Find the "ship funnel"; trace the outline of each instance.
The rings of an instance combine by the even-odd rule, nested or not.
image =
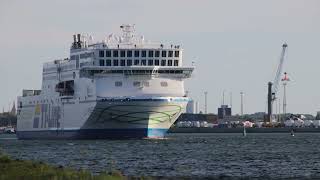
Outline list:
[[[81,36],[80,34],[77,34],[78,40],[78,42],[81,42],[81,38],[80,40]]]
[[[77,42],[76,37],[76,35],[73,35],[74,43],[76,43]]]

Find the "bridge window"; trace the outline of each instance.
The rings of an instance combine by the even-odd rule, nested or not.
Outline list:
[[[80,59],[82,59],[86,58],[86,53],[82,53],[84,54],[80,54]]]
[[[161,66],[166,66],[166,60],[161,60]]]
[[[175,51],[175,57],[179,57],[179,51]]]
[[[148,57],[153,57],[154,53],[154,51],[150,50],[148,53]]]
[[[104,51],[99,51],[99,57],[104,57]]]
[[[159,57],[160,55],[160,51],[155,51],[155,57]]]
[[[134,57],[139,57],[140,56],[140,52],[137,50],[135,51],[134,52]]]
[[[132,57],[132,52],[133,51],[129,50],[127,52],[127,57]]]
[[[132,66],[132,61],[133,60],[129,59],[127,61],[127,66]]]
[[[139,65],[139,60],[137,59],[135,60],[134,61],[134,65]]]
[[[122,86],[122,82],[120,81],[116,81],[115,84],[116,87],[121,87]]]
[[[105,64],[105,62],[102,58],[99,62],[100,66],[104,66]]]
[[[179,64],[179,60],[174,60],[174,66],[178,66]]]
[[[113,57],[118,57],[119,53],[118,50],[114,50],[113,53]]]
[[[168,85],[168,83],[164,81],[160,83],[162,87],[167,87]]]
[[[159,66],[159,60],[157,59],[154,61],[155,65],[155,66]]]
[[[120,62],[121,67],[122,66],[125,66],[125,60],[123,58]]]
[[[111,61],[112,60],[108,59],[106,61],[106,66],[111,66]]]
[[[117,60],[113,60],[113,66],[119,66],[119,61]]]
[[[168,57],[173,57],[173,51],[168,51]]]
[[[162,51],[162,57],[166,57],[167,52],[166,51]]]
[[[141,51],[141,55],[142,57],[146,57],[146,51],[144,50],[145,51]]]
[[[85,53],[85,58],[95,57],[94,56],[94,52],[87,52],[89,53]]]
[[[107,50],[106,53],[106,57],[111,57],[111,50]]]
[[[80,64],[79,63],[79,59],[76,59],[76,68],[78,69]],[[77,57],[78,57],[78,56],[77,55]]]
[[[125,57],[125,51],[123,50],[120,51],[120,56],[123,57]]]
[[[148,60],[148,64],[149,66],[153,66],[153,60]]]
[[[144,83],[143,81],[143,86],[145,87],[149,87],[149,82],[145,81]]]
[[[135,81],[134,83],[133,81],[133,86],[136,87],[140,87],[141,83],[139,81]]]
[[[141,60],[141,64],[142,66],[146,66],[146,60]]]
[[[172,66],[172,60],[168,60],[168,66]]]

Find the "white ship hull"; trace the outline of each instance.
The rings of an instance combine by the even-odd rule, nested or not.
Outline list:
[[[160,138],[164,137],[167,131],[183,111],[187,105],[188,98],[153,98],[143,99],[117,99],[101,100],[97,102],[83,102],[78,105],[66,103],[59,108],[53,106],[50,111],[44,106],[37,106],[26,108],[24,114],[34,114],[27,120],[25,116],[23,121],[29,121],[24,124],[30,127],[27,127],[22,124],[18,124],[18,130],[17,135],[19,139],[91,139],[114,138]],[[58,111],[53,109],[59,109]]]

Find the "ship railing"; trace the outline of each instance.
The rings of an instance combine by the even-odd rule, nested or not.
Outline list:
[[[171,67],[151,66],[139,66],[119,67],[115,67],[95,66],[89,66],[81,68],[80,76],[92,76],[96,75],[113,74],[133,75],[149,75],[155,77],[157,77],[161,75],[167,75],[184,78],[188,78],[192,76],[191,75],[194,69],[194,67]]]
[[[83,67],[88,67],[93,66],[93,62],[82,62],[84,63],[80,63],[80,68]]]
[[[60,96],[61,101],[62,100],[67,99],[72,99],[75,97],[71,94],[60,94],[63,96]]]
[[[173,45],[163,44],[159,42],[142,42],[144,43],[138,42],[120,43],[108,42],[104,47],[100,45],[93,46],[97,49],[105,48],[112,49],[149,49],[155,49],[162,50],[160,49],[176,50],[180,50],[182,49],[180,45]]]
[[[74,103],[75,101],[74,100],[74,96],[73,95],[71,96],[72,95],[67,95],[65,94],[64,96],[60,96],[61,103],[63,104]]]
[[[26,90],[24,89],[22,93],[23,97],[30,96],[35,96],[40,95],[41,91],[42,90]]]

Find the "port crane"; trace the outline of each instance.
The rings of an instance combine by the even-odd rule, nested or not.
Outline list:
[[[288,46],[285,42],[282,46],[282,50],[281,52],[280,59],[275,77],[273,82],[269,82],[268,85],[268,113],[267,120],[268,122],[272,122],[272,111],[273,103],[276,99],[276,95],[278,90],[281,78],[282,71],[285,57],[286,50]]]

